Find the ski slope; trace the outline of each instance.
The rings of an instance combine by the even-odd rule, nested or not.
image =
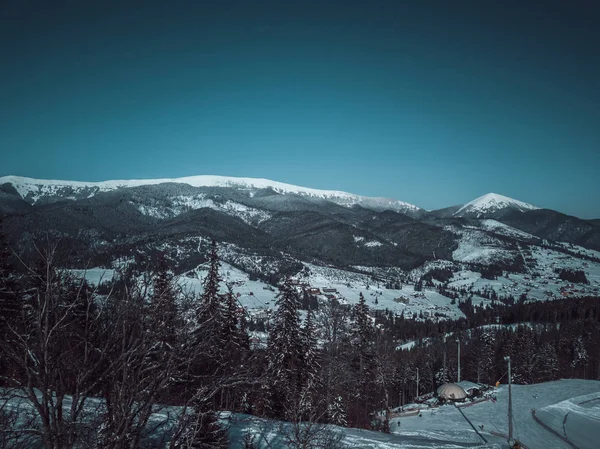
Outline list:
[[[590,397],[600,397],[600,381],[593,381],[577,379],[569,379],[533,385],[513,385],[514,436],[529,449],[572,449],[572,447],[537,423],[532,416],[532,409],[536,409],[539,418],[546,421],[554,428],[562,427],[562,417],[571,410],[577,410],[571,425],[567,430],[567,435],[573,435],[574,443],[579,449],[597,449],[600,409],[600,401],[593,401],[581,406],[576,406],[579,397],[586,395]],[[447,405],[434,410],[422,412],[422,416],[403,417],[393,419],[391,425],[394,434],[408,437],[417,434],[425,436],[449,435],[460,441],[483,442],[454,406]],[[497,402],[485,402],[461,409],[477,428],[483,424],[482,434],[490,443],[505,444],[505,439],[494,434],[508,434],[508,386],[502,385],[497,390]],[[399,428],[397,422],[402,421]]]
[[[591,394],[568,399],[564,401],[544,407],[536,411],[537,418],[557,433],[566,438],[579,448],[592,447],[598,447],[600,444],[600,391]]]
[[[391,434],[387,434],[358,429],[343,428],[332,426],[331,431],[342,434],[341,447],[361,449],[451,449],[464,448],[493,449],[508,448],[506,438],[499,435],[508,433],[508,386],[502,385],[496,391],[497,402],[484,402],[461,409],[487,442],[478,435],[456,407],[449,405],[423,411],[421,415],[391,419]],[[580,449],[597,449],[600,430],[600,400],[588,400],[600,397],[600,381],[571,379],[532,385],[513,385],[514,435],[527,449],[573,449],[571,445],[557,437],[534,420],[531,410],[536,407],[538,417],[547,420],[552,427],[561,428],[564,417],[568,412],[567,433],[572,439],[573,444]],[[288,447],[285,436],[292,430],[292,424],[276,421],[268,421],[247,415],[233,414],[230,419],[231,448],[242,448],[242,437],[248,432],[254,435],[257,449],[283,449]],[[584,404],[580,401],[589,401]]]

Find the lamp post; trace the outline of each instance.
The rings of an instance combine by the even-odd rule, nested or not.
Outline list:
[[[509,434],[508,439],[509,445],[513,443],[513,432],[512,409],[512,384],[511,365],[511,361],[510,356],[504,356],[504,360],[508,362],[508,383],[509,387],[508,392],[509,393],[508,398],[508,430]]]
[[[460,366],[461,360],[460,345],[460,341],[457,337],[456,342],[458,346],[458,361],[457,382],[460,382],[461,380],[461,364]]]

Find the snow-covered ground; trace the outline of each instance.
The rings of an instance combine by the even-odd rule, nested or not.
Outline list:
[[[393,418],[390,423],[392,434],[387,434],[364,430],[330,426],[330,431],[341,436],[342,447],[360,449],[412,449],[416,448],[445,449],[461,448],[496,449],[507,448],[506,437],[508,430],[508,387],[503,385],[496,389],[496,402],[488,401],[461,408],[462,412],[452,405],[423,410],[420,415]],[[529,449],[597,449],[600,435],[600,381],[569,379],[533,385],[513,385],[513,436]],[[221,418],[229,427],[230,449],[243,448],[243,438],[246,433],[254,435],[257,449],[284,449],[289,447],[285,436],[293,430],[290,423],[263,419],[241,414],[232,414],[224,412]],[[171,422],[174,426],[178,413],[177,407],[166,407],[154,414],[149,422],[159,428],[168,428]],[[10,399],[9,406],[25,414],[29,408],[24,399]],[[98,413],[103,406],[99,399],[90,399],[86,406],[86,413]],[[571,440],[572,446],[537,422],[532,415],[532,409],[536,409],[536,415],[547,427]],[[65,407],[70,406],[70,399],[66,397]],[[0,397],[7,392],[0,388]]]
[[[494,290],[499,297],[513,296],[517,300],[521,294],[526,294],[529,300],[545,300],[565,297],[592,296],[600,294],[600,263],[575,257],[555,250],[536,246],[532,246],[523,252],[526,265],[527,273],[512,273],[507,277],[500,277],[495,280],[483,279],[480,273],[465,269],[457,271],[449,284],[450,287],[472,291],[479,291]],[[486,248],[479,243],[472,246],[469,253],[466,242],[461,241],[461,245],[457,251],[463,250],[468,259],[482,261],[486,254],[493,254],[495,258],[502,250],[495,248]],[[565,269],[580,270],[584,272],[590,284],[574,284],[560,279],[554,269]],[[482,301],[487,304],[488,300],[475,297],[473,302],[478,305]]]
[[[567,435],[572,435],[578,442],[574,444],[581,449],[594,449],[598,447],[598,433],[600,429],[600,401],[593,401],[583,405],[574,405],[582,399],[600,397],[600,381],[571,379],[532,385],[513,385],[514,436],[529,449],[569,448],[572,447],[535,422],[531,410],[536,409],[539,418],[562,431],[562,419],[570,411],[576,411],[571,427],[567,427]],[[455,407],[447,405],[436,409],[422,412],[421,416],[394,418],[390,426],[394,434],[409,437],[416,435],[438,438],[443,434],[449,439],[472,443],[483,442],[470,425]],[[465,415],[488,441],[500,445],[505,444],[505,439],[492,433],[508,434],[508,386],[502,385],[496,391],[497,402],[485,402],[461,409]],[[567,424],[571,418],[570,413]]]
[[[498,234],[505,235],[511,237],[526,239],[535,239],[536,237],[530,234],[495,220],[489,219],[485,219],[480,222],[481,227],[487,230],[494,232]]]
[[[482,230],[474,229],[476,228],[466,230],[462,228],[449,227],[449,229],[460,237],[458,243],[458,247],[452,254],[453,260],[460,262],[479,263],[485,264],[504,260],[509,261],[514,259],[514,250],[506,243]]]
[[[274,287],[260,281],[251,281],[248,274],[226,263],[222,263],[221,266],[220,274],[224,282],[221,283],[221,293],[226,293],[228,290],[227,285],[231,286],[233,292],[242,306],[250,310],[271,309],[274,305],[276,296],[278,292]],[[198,294],[202,292],[203,288],[203,281],[208,272],[206,268],[199,268],[196,272],[196,276],[192,278],[188,277],[180,277],[179,282],[185,291],[192,292]]]
[[[592,447],[598,447],[600,444],[600,391],[590,394],[568,399],[564,401],[544,407],[536,411],[536,417],[560,435],[565,437],[572,442],[579,448]]]
[[[89,284],[96,286],[104,283],[112,281],[116,273],[115,270],[96,267],[83,270],[70,270],[73,275],[79,278],[85,278]]]
[[[342,428],[331,425],[328,429],[331,434],[341,435],[340,448],[366,449],[455,449],[460,448],[499,449],[503,446],[494,443],[485,445],[481,440],[477,441],[459,432],[440,432],[430,431],[399,434],[394,433],[390,434],[359,429]],[[231,449],[243,449],[243,436],[248,432],[255,436],[256,449],[286,449],[290,447],[286,440],[286,434],[292,433],[293,429],[290,424],[276,421],[267,421],[246,415],[233,415],[230,425]]]
[[[391,435],[363,430],[332,427],[333,431],[343,433],[343,447],[381,449],[433,448],[439,449],[462,448],[507,448],[506,436],[508,432],[508,386],[502,385],[496,391],[497,402],[488,401],[462,408],[463,412],[487,442],[481,438],[457,408],[451,405],[446,405],[439,408],[424,410],[420,415],[391,419]],[[571,379],[532,385],[513,385],[514,437],[530,449],[568,449],[572,447],[536,422],[532,415],[532,409],[537,409],[537,416],[562,432],[563,417],[568,414],[567,425],[567,434],[578,449],[596,449],[599,433],[600,400],[588,400],[600,397],[600,381]],[[247,432],[255,434],[259,449],[271,447],[278,449],[286,447],[281,434],[289,424],[274,422],[269,423],[246,415],[233,415],[231,424],[232,448],[241,448],[242,436]]]
[[[426,316],[434,317],[435,313],[442,314],[447,318],[454,319],[464,316],[456,304],[451,304],[451,299],[440,294],[435,291],[425,288],[419,292],[415,291],[413,285],[403,285],[400,290],[388,289],[383,285],[373,280],[370,276],[359,273],[354,273],[334,268],[305,264],[310,269],[307,281],[313,287],[319,288],[322,292],[323,288],[336,290],[333,294],[342,304],[356,304],[359,299],[359,293],[363,294],[369,307],[376,310],[389,310],[399,314],[403,313],[407,316],[422,313]]]
[[[401,290],[387,289],[382,285],[374,281],[368,275],[308,264],[304,264],[311,270],[309,276],[301,281],[320,291],[317,297],[324,301],[329,300],[326,295],[333,295],[343,304],[357,304],[362,292],[369,307],[376,310],[389,310],[410,317],[414,314],[432,317],[436,314],[442,314],[441,319],[456,319],[464,316],[456,304],[451,304],[451,299],[429,289],[416,293],[413,285],[404,285]],[[226,263],[222,263],[220,273],[224,282],[221,285],[221,292],[226,293],[228,284],[241,304],[252,314],[258,314],[274,308],[278,292],[276,288],[259,280],[251,280],[248,274]],[[203,281],[207,273],[206,267],[199,267],[191,277],[185,276],[178,277],[178,283],[185,292],[199,294],[203,289]],[[115,271],[101,268],[92,268],[87,270],[71,270],[78,276],[85,277],[91,284],[95,285],[113,278]],[[322,289],[336,290],[328,293]]]

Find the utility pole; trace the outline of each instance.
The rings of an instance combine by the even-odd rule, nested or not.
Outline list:
[[[456,342],[458,345],[458,367],[457,378],[458,378],[457,382],[460,382],[461,380],[461,354],[460,349],[461,349],[460,345],[460,341],[457,337]]]
[[[417,367],[416,372],[416,397],[420,396],[419,395],[419,370]]]
[[[508,392],[509,393],[508,400],[508,429],[509,435],[508,439],[509,445],[513,443],[513,429],[512,406],[512,384],[511,365],[511,361],[510,356],[504,356],[504,360],[508,362],[508,383],[509,387]]]

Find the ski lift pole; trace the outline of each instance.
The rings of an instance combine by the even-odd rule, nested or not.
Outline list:
[[[509,387],[508,392],[509,393],[508,398],[508,430],[509,434],[508,437],[508,441],[509,445],[513,443],[513,430],[512,407],[512,386],[511,365],[511,361],[510,356],[507,356],[503,359],[508,362],[508,383]]]
[[[417,367],[416,372],[416,396],[418,399],[419,393],[419,370]]]

